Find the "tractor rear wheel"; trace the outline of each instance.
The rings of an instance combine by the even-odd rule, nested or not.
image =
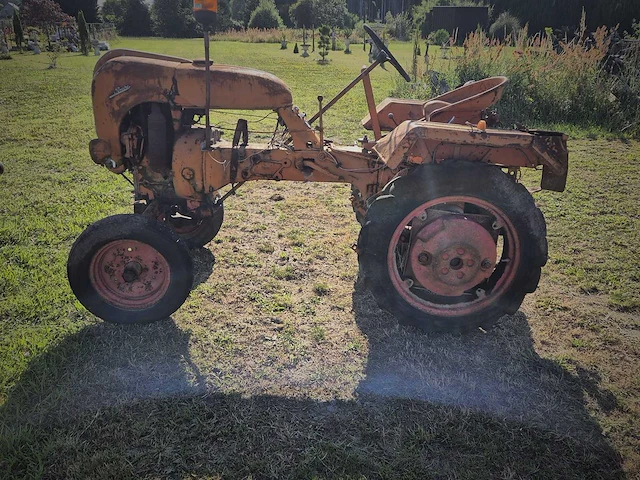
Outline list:
[[[148,216],[131,214],[107,217],[90,225],[77,239],[70,252],[67,265],[68,278],[72,289],[79,301],[91,312],[106,321],[123,324],[149,323],[168,317],[182,305],[188,296],[193,282],[193,269],[191,257],[184,241],[167,226]]]
[[[418,167],[407,175],[389,183],[368,209],[358,243],[359,259],[365,282],[381,307],[390,311],[402,322],[429,331],[463,332],[481,327],[488,328],[504,315],[516,312],[526,295],[537,288],[541,270],[547,259],[546,227],[543,216],[526,189],[496,167],[481,163],[462,161],[450,161],[440,164],[430,164]]]

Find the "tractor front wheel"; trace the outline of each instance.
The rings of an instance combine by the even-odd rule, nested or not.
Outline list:
[[[526,295],[536,289],[542,268],[547,258],[546,226],[542,215],[527,190],[496,167],[476,162],[450,161],[439,165],[431,164],[418,167],[407,175],[389,183],[368,209],[358,243],[359,259],[365,282],[380,306],[390,311],[404,324],[409,324],[428,331],[462,332],[480,327],[488,328],[504,315],[516,312]]]
[[[222,225],[224,218],[224,208],[222,202],[218,205],[211,216],[197,219],[182,215],[172,213],[176,206],[168,203],[153,201],[143,212],[144,215],[150,216],[167,225],[181,237],[190,249],[194,249],[202,247],[209,243],[218,233]]]
[[[68,278],[72,289],[79,301],[91,312],[106,321],[123,324],[148,323],[168,317],[182,305],[188,296],[193,282],[193,267],[188,248],[182,239],[167,226],[150,217],[143,215],[130,214],[107,217],[90,225],[77,239],[70,252],[67,265]]]

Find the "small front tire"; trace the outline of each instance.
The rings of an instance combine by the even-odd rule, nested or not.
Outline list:
[[[67,265],[69,283],[78,300],[93,314],[106,321],[122,324],[137,324],[148,323],[163,319],[175,312],[187,299],[193,283],[193,266],[189,251],[184,241],[167,226],[150,217],[143,215],[130,214],[111,216],[93,223],[78,237],[70,252]]]

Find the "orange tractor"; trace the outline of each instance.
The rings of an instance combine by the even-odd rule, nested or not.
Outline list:
[[[308,119],[294,106],[290,90],[279,78],[262,71],[130,50],[113,50],[102,57],[95,66],[92,89],[97,138],[89,142],[92,161],[117,174],[131,173],[134,190],[134,214],[110,216],[89,226],[74,243],[68,261],[68,277],[74,293],[87,309],[105,320],[120,323],[141,323],[164,319],[180,307],[190,293],[193,277],[189,248],[202,247],[215,237],[223,222],[225,200],[247,181],[268,180],[351,183],[352,204],[362,228],[356,245],[361,274],[380,306],[392,312],[401,322],[427,330],[460,331],[489,326],[519,308],[525,295],[535,290],[548,255],[544,217],[519,179],[520,168],[542,168],[541,189],[564,191],[568,166],[567,137],[560,132],[494,130],[488,108],[500,99],[507,78],[495,77],[471,83],[428,101],[389,98],[375,106],[369,73],[386,60],[408,81],[409,76],[370,27],[365,27],[380,55],[329,103],[319,97],[319,112]],[[339,146],[324,138],[323,113],[361,81],[370,113],[362,125],[373,132],[365,135],[358,146]],[[249,143],[248,121],[239,118],[231,141],[221,139],[221,132],[209,125],[209,109],[266,110],[277,112],[278,123],[268,144]],[[197,122],[203,115],[207,120],[205,128]]]

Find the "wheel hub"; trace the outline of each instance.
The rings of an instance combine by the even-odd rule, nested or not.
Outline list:
[[[168,289],[170,281],[170,269],[168,263],[162,254],[146,243],[133,240],[115,240],[104,245],[92,259],[89,271],[89,279],[95,289],[104,300],[113,305],[121,308],[136,309],[141,309],[149,307],[159,301]]]
[[[409,263],[415,279],[425,288],[439,295],[450,296],[459,296],[480,283],[491,275],[496,259],[496,242],[490,233],[480,224],[461,215],[447,215],[439,217],[420,228],[418,232],[411,232],[414,237],[409,254]]]

